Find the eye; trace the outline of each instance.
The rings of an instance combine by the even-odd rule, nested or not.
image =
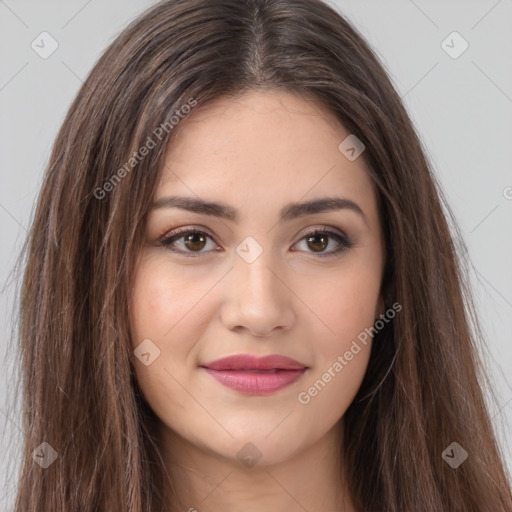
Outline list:
[[[313,253],[315,253],[322,257],[334,256],[344,252],[353,246],[353,243],[343,234],[328,230],[327,230],[325,225],[324,228],[314,230],[305,234],[301,240],[305,240],[307,247],[311,248]],[[329,251],[324,251],[329,245],[329,239],[333,239],[338,243],[338,247]]]
[[[208,241],[212,242],[214,246],[211,250],[217,250],[217,246],[210,235],[203,231],[193,228],[185,228],[173,231],[170,235],[160,240],[160,244],[164,246],[173,252],[188,257],[194,257],[209,250],[202,250],[208,245]],[[328,230],[324,226],[324,229],[317,229],[303,235],[301,242],[304,240],[308,248],[311,248],[313,253],[315,253],[322,257],[332,256],[343,252],[353,246],[353,243],[343,234]],[[329,245],[330,238],[338,244],[338,247],[329,251],[324,251]],[[176,245],[182,246],[177,248]]]
[[[192,228],[184,228],[173,232],[168,236],[161,240],[160,244],[168,248],[173,252],[182,254],[186,257],[194,257],[194,253],[207,252],[205,251],[201,251],[207,244],[207,240],[213,241],[211,236],[205,232]],[[185,247],[185,251],[183,248],[177,250],[171,247],[178,241],[182,241],[181,245]]]

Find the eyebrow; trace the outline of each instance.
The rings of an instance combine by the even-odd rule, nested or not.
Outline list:
[[[159,199],[152,204],[152,209],[171,208],[177,208],[200,214],[209,215],[235,222],[238,222],[238,213],[236,209],[229,205],[222,203],[208,201],[201,199],[183,196],[166,196]],[[280,212],[280,221],[286,221],[308,215],[330,211],[346,209],[355,212],[361,216],[368,225],[365,214],[359,205],[355,202],[349,199],[340,197],[327,197],[306,202],[298,203],[290,203],[284,206]]]

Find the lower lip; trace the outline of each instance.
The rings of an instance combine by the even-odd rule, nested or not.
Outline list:
[[[284,388],[290,385],[299,379],[307,369],[305,368],[298,370],[278,370],[274,372],[233,370],[213,370],[209,368],[204,368],[210,375],[222,384],[227,387],[243,393],[252,394],[266,394],[274,392]]]

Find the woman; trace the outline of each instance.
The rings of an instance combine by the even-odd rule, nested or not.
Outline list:
[[[57,137],[27,242],[20,322],[23,379],[25,448],[15,511],[305,510],[386,511],[512,511],[512,496],[479,383],[480,367],[465,304],[469,298],[437,187],[410,119],[381,65],[362,37],[337,12],[318,0],[180,0],[161,2],[132,23],[104,53],[76,97]]]

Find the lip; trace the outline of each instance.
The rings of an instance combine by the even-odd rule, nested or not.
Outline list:
[[[308,367],[300,362],[285,356],[275,354],[259,357],[248,354],[240,354],[219,359],[200,366],[220,383],[227,387],[246,394],[268,394],[284,388],[294,383],[304,374]]]
[[[307,366],[289,357],[276,354],[272,354],[260,357],[249,354],[236,354],[238,355],[229,356],[207,363],[201,366],[215,370],[271,370],[275,369],[288,370],[301,370]]]

